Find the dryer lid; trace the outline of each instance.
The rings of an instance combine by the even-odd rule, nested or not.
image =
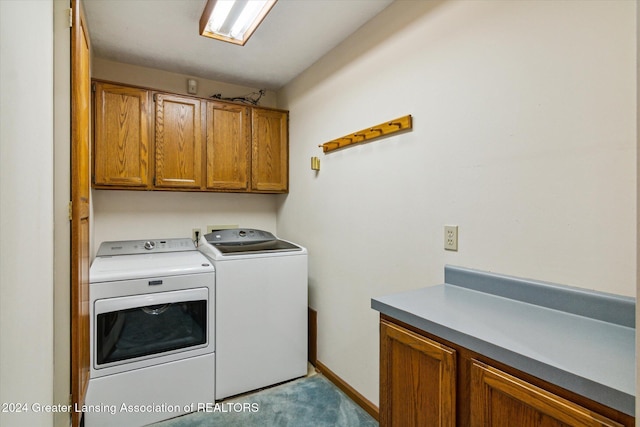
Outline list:
[[[90,284],[94,283],[175,276],[193,274],[214,273],[214,268],[210,261],[201,253],[197,251],[183,251],[172,253],[153,253],[117,256],[104,256],[95,258],[90,268]]]

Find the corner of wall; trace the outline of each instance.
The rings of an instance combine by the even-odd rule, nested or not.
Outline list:
[[[67,10],[69,6],[68,0],[54,0],[54,143],[54,298],[53,311],[54,338],[53,361],[54,368],[53,389],[53,400],[55,404],[67,405],[70,392],[70,346],[70,262],[70,224],[68,220],[68,202],[71,198],[70,191],[70,107],[70,69],[71,57]],[[71,422],[71,414],[64,412],[54,414],[54,426],[69,426]]]

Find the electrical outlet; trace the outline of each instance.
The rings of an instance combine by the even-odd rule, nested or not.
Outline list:
[[[444,250],[457,251],[458,249],[458,226],[444,226]]]
[[[199,228],[193,228],[192,231],[192,240],[195,241],[199,240],[199,239],[201,235],[201,229]]]

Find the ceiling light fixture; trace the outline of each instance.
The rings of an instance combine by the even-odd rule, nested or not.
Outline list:
[[[240,45],[244,45],[274,5],[277,0],[207,0],[205,8],[200,20],[200,35],[236,44]]]

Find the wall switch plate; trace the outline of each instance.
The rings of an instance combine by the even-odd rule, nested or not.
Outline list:
[[[457,251],[458,249],[458,226],[444,226],[444,250]]]

